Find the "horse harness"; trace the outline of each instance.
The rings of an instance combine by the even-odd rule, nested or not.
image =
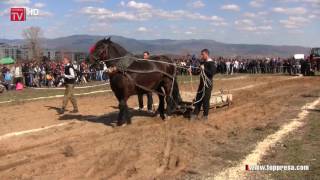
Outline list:
[[[125,56],[118,59],[120,60],[116,63],[115,68],[117,68],[112,70],[116,70],[120,72],[129,79],[133,82],[135,82],[135,86],[142,89],[146,91],[152,92],[162,96],[166,96],[164,92],[160,92],[155,90],[150,89],[144,86],[140,85],[133,79],[129,73],[139,73],[143,74],[154,73],[160,73],[172,79],[172,86],[170,92],[170,97],[172,94],[173,90],[173,86],[175,82],[176,68],[175,63],[174,65],[174,75],[172,75],[159,69],[155,70],[143,70],[145,71],[140,70],[130,69],[130,66],[135,62],[139,60],[140,59],[130,56]]]

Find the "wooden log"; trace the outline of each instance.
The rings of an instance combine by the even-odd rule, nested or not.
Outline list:
[[[218,93],[214,93],[211,97],[210,101],[210,105],[213,109],[214,108],[222,106],[231,105],[233,98],[232,94],[222,91]],[[180,94],[182,94],[182,98],[185,102],[189,102],[191,105],[193,101],[196,93],[186,92],[184,92]]]
[[[218,95],[212,95],[210,101],[210,105],[215,106],[224,105],[228,105],[232,103],[233,98],[232,94],[222,94]]]

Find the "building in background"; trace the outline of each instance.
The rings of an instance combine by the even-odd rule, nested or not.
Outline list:
[[[9,57],[10,57],[16,60],[22,60],[29,59],[30,55],[27,47],[22,45],[11,45],[4,43],[0,43],[0,58]]]
[[[18,61],[28,60],[32,60],[31,54],[27,46],[23,45],[11,45],[4,43],[0,43],[0,59],[4,57],[10,57]],[[71,51],[67,51],[52,49],[43,49],[42,52],[42,56],[46,57],[51,61],[61,61],[64,56],[70,57],[69,58],[73,61],[78,61],[76,62],[84,61],[88,55],[88,53],[84,52]]]
[[[52,61],[56,60],[57,55],[56,57],[57,51],[53,49],[43,49],[42,54],[42,56],[44,56],[48,58],[48,59]]]
[[[72,61],[80,62],[85,60],[88,55],[89,54],[84,52],[70,51],[59,51],[55,50],[54,52],[52,49],[52,52],[46,51],[45,52],[43,55],[47,57],[47,58],[51,60],[55,60],[59,61],[63,59],[63,57],[68,57]],[[49,56],[50,54],[54,54],[54,56]]]

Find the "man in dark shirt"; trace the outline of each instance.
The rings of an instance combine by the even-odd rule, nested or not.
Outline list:
[[[191,116],[191,120],[195,120],[200,112],[201,106],[203,107],[203,120],[208,120],[209,109],[210,107],[210,102],[211,94],[213,86],[213,82],[212,79],[216,72],[216,65],[214,61],[209,57],[210,53],[208,49],[205,49],[201,51],[201,58],[203,62],[200,67],[205,76],[201,76],[196,98],[195,101],[195,107],[194,111]]]
[[[63,63],[65,67],[64,73],[62,76],[64,77],[65,81],[65,87],[66,85],[65,93],[64,95],[62,108],[59,113],[62,114],[64,114],[65,110],[69,100],[70,100],[72,104],[74,109],[72,112],[73,113],[78,113],[78,108],[76,99],[74,95],[75,79],[76,81],[75,71],[72,64],[71,64],[69,59],[68,58],[64,58]]]
[[[148,92],[150,93],[147,93],[147,102],[148,100],[147,104],[148,112],[152,113],[153,112],[152,107],[153,107],[153,103],[152,92]],[[138,94],[139,108],[140,112],[144,107],[143,102],[143,96],[142,94]],[[148,60],[150,57],[150,53],[147,51],[143,53],[143,59]]]

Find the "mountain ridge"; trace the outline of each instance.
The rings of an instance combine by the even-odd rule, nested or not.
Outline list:
[[[132,53],[141,53],[144,51],[149,51],[153,54],[174,54],[178,55],[187,54],[198,54],[202,49],[207,48],[211,51],[213,55],[220,56],[270,56],[289,57],[299,53],[308,54],[310,48],[301,46],[283,45],[246,44],[230,44],[207,39],[194,39],[182,40],[166,39],[144,40],[139,40],[131,38],[127,38],[122,36],[110,35],[111,39],[115,42],[118,43]],[[107,36],[101,36],[81,34],[55,38],[45,38],[41,40],[43,48],[63,50],[74,51],[88,52],[89,49],[95,42]],[[15,44],[15,45],[24,43],[23,39],[15,39],[11,40],[7,39],[0,39],[0,43]]]

